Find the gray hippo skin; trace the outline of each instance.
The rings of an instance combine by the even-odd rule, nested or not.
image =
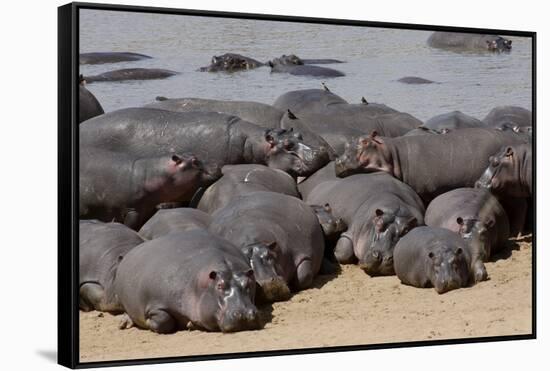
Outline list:
[[[436,82],[430,80],[418,77],[411,76],[407,76],[396,80],[399,82],[407,84],[412,84],[416,85],[419,84],[431,84]]]
[[[264,65],[264,63],[258,61],[252,58],[247,57],[239,54],[228,53],[218,56],[213,56],[211,62],[209,66],[202,67],[197,71],[204,72],[218,72],[222,71],[227,72],[233,72],[253,69]]]
[[[227,165],[222,168],[222,178],[210,186],[205,192],[199,202],[197,208],[209,214],[211,214],[217,210],[224,207],[233,199],[239,196],[248,194],[257,191],[268,191],[280,193],[299,198],[300,196],[295,180],[289,174],[277,169],[272,169],[263,165],[247,164],[240,165]]]
[[[241,247],[249,258],[264,299],[268,301],[287,300],[291,290],[296,291],[309,288],[320,269],[324,252],[324,236],[316,214],[309,205],[297,198],[273,192],[255,192],[233,199],[227,206],[214,212],[209,230]]]
[[[475,186],[489,189],[496,194],[511,197],[532,197],[532,145],[527,143],[519,145],[502,147],[497,153],[489,157],[489,165]]]
[[[101,105],[94,95],[84,86],[84,82],[82,80],[79,86],[79,123],[80,123],[96,116],[98,116],[104,113],[104,111]]]
[[[435,48],[448,49],[456,51],[477,51],[502,52],[510,52],[512,45],[512,41],[508,39],[495,35],[471,34],[465,33],[443,32],[434,32],[429,38],[427,42],[429,46]]]
[[[394,251],[394,265],[396,274],[402,283],[421,288],[433,287],[440,294],[463,287],[467,287],[473,280],[472,262],[470,248],[466,241],[457,234],[445,228],[424,227],[416,228],[403,237],[397,244]]]
[[[302,181],[298,184],[298,188],[304,200],[308,197],[312,190],[319,184],[326,181],[333,180],[337,180],[338,178],[335,171],[335,164],[333,160],[326,165]]]
[[[471,116],[465,114],[459,111],[454,111],[448,113],[435,116],[425,122],[422,126],[431,129],[439,131],[447,129],[450,130],[454,130],[468,128],[483,127],[487,126],[481,121]]]
[[[144,241],[136,232],[119,223],[103,223],[96,220],[80,221],[79,228],[79,306],[81,310],[86,311],[96,310],[117,313],[122,313],[123,309],[115,294],[113,285],[119,263],[130,250]]]
[[[329,78],[345,76],[343,72],[334,69],[312,65],[306,65],[300,60],[295,60],[284,55],[280,58],[276,58],[268,62],[268,64],[271,68],[271,73],[287,73],[298,76],[308,76]]]
[[[136,61],[146,59],[151,59],[152,57],[145,55],[136,53],[126,52],[95,52],[91,53],[81,53],[79,56],[79,64],[98,64],[113,63],[129,61]]]
[[[100,82],[126,81],[127,80],[139,80],[162,79],[173,76],[178,74],[178,72],[162,69],[138,68],[129,68],[127,69],[121,69],[98,74],[100,75],[85,76],[84,79],[87,83]]]
[[[80,218],[85,219],[98,219],[104,221],[115,221],[123,223],[133,229],[137,230],[154,214],[156,205],[168,202],[181,202],[190,200],[199,187],[206,186],[218,179],[221,174],[220,168],[215,165],[207,168],[193,155],[180,155],[174,154],[162,156],[137,158],[128,155],[80,146],[79,196]]]
[[[173,233],[144,243],[130,251],[120,263],[115,280],[115,291],[127,315],[121,323],[121,328],[127,328],[133,325],[160,333],[170,333],[183,329],[199,328],[209,331],[233,332],[261,328],[257,310],[253,303],[256,283],[253,272],[244,256],[230,243],[206,231],[197,229],[189,231]]]
[[[445,228],[459,234],[469,244],[472,255],[472,265],[476,282],[487,280],[487,274],[483,262],[487,261],[493,253],[498,252],[505,244],[510,234],[508,216],[496,197],[491,194],[488,190],[476,188],[459,188],[436,197],[426,209],[425,222],[427,226]]]
[[[421,200],[410,187],[385,173],[360,174],[341,179],[323,182],[313,189],[305,201],[309,204],[318,204],[329,203],[335,216],[343,219],[348,225],[347,231],[342,234],[335,248],[335,256],[340,263],[347,264],[357,261],[362,269],[371,276],[382,275],[390,275],[394,273],[393,262],[393,249],[398,240],[410,230],[418,225],[423,225],[424,207]]]
[[[364,104],[349,104],[344,100],[329,91],[317,89],[294,91],[286,93],[277,99],[274,105],[281,109],[288,109],[297,117],[325,139],[338,155],[343,153],[345,143],[354,137],[375,130],[383,136],[393,137],[402,135],[422,125],[421,121],[408,114],[399,112],[384,105],[372,103]]]
[[[307,124],[302,122],[289,111],[283,111],[269,105],[257,102],[239,101],[227,101],[196,98],[187,98],[169,99],[162,97],[157,97],[157,102],[146,105],[145,107],[165,110],[176,112],[188,112],[192,111],[209,112],[216,112],[230,115],[237,116],[243,120],[265,128],[277,128],[298,131],[302,136],[305,144],[316,148],[324,147],[328,149],[331,159],[335,155],[326,141],[312,130]]]
[[[139,235],[148,240],[154,239],[175,232],[181,232],[193,229],[207,229],[210,222],[210,215],[196,209],[190,208],[173,208],[169,209],[163,209],[159,210],[143,225],[139,231]]]
[[[515,144],[525,142],[525,138],[517,134],[504,132],[488,128],[469,128],[454,131],[444,135],[428,135],[406,136],[394,138],[381,138],[375,131],[368,136],[360,137],[347,144],[344,154],[335,161],[335,169],[338,177],[344,177],[353,173],[384,171],[409,185],[427,203],[440,194],[461,187],[473,187],[487,166],[487,159],[502,146],[508,144]]]
[[[92,119],[80,125],[80,145],[101,148],[112,151],[129,153],[140,156],[156,156],[171,152],[192,152],[207,162],[214,162],[221,166],[228,164],[251,163],[263,164],[286,171],[293,176],[307,176],[330,161],[326,147],[312,148],[304,144],[300,134],[294,131],[279,129],[266,129],[242,120],[237,117],[211,112],[175,112],[146,108],[129,108],[112,112]]]
[[[486,125],[497,128],[517,128],[516,131],[520,131],[520,128],[527,127],[532,127],[532,112],[524,108],[516,106],[500,106],[493,108],[483,120]]]

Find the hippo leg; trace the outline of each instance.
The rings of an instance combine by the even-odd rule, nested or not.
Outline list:
[[[353,243],[351,239],[347,235],[342,234],[342,235],[338,241],[334,250],[334,254],[337,260],[341,264],[352,264],[356,262],[356,258],[354,254]]]
[[[296,271],[295,283],[294,286],[299,290],[305,289],[310,287],[313,281],[314,276],[312,263],[310,259],[303,259],[299,264]]]
[[[486,270],[485,266],[482,260],[478,260],[473,264],[473,268],[474,282],[476,283],[487,280],[488,278],[488,274]]]
[[[81,285],[79,292],[79,305],[80,309],[86,312],[94,310],[99,310],[104,311],[103,307],[105,295],[104,289],[98,283],[94,283],[88,282]]]
[[[176,322],[174,318],[169,314],[165,311],[161,309],[153,309],[148,312],[146,322],[147,327],[153,331],[162,334],[171,333],[176,331]]]
[[[123,316],[122,316],[118,326],[120,330],[127,329],[128,329],[134,326],[134,323],[127,313],[124,313]]]

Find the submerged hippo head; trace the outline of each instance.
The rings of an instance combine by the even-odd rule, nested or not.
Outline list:
[[[208,330],[215,330],[218,328],[223,332],[234,332],[244,330],[259,329],[260,323],[257,309],[253,303],[254,299],[256,283],[252,269],[242,272],[218,271],[213,270],[208,275],[208,288],[204,295],[208,295],[208,300],[201,301],[203,305],[200,309],[202,313],[215,313],[214,318],[203,319],[203,323]],[[218,309],[212,310],[213,304]],[[204,307],[206,304],[208,308]]]
[[[490,51],[499,52],[503,52],[510,51],[512,46],[512,41],[508,39],[503,38],[499,36],[500,37],[497,37],[493,40],[488,40],[486,41],[488,50]]]
[[[276,242],[266,243],[258,242],[244,246],[241,250],[248,259],[256,277],[256,281],[260,289],[257,292],[258,300],[267,302],[284,301],[290,299],[290,290],[284,279],[280,274],[281,270],[279,263],[279,259],[281,252]]]
[[[496,154],[489,158],[489,165],[478,181],[476,183],[476,188],[486,188],[498,193],[499,192],[506,191],[507,194],[514,195],[518,197],[525,197],[525,192],[521,187],[519,180],[519,160],[516,152],[513,147],[507,146],[509,147],[504,147]]]
[[[383,140],[375,130],[368,136],[362,136],[346,143],[344,153],[335,160],[335,169],[337,177],[345,177],[357,173],[365,173],[379,171],[384,171],[393,175],[398,170],[394,168],[390,151]]]
[[[484,265],[482,263],[488,259],[491,253],[490,251],[489,230],[494,224],[494,220],[490,219],[485,221],[481,221],[477,219],[464,219],[458,216],[457,223],[459,227],[459,233],[462,237],[469,245],[473,254],[473,260],[480,263],[474,265],[474,273],[475,281],[478,282],[486,280],[488,275]]]
[[[394,274],[393,253],[395,246],[401,237],[417,226],[417,219],[407,211],[399,209],[396,211],[384,211],[380,209],[376,209],[373,218],[362,226],[356,239],[355,253],[358,259],[360,267],[368,274],[372,276],[381,275],[390,275]]]
[[[467,286],[469,281],[469,265],[465,255],[465,246],[452,244],[452,242],[447,242],[443,245],[443,241],[437,241],[433,246],[429,246],[427,256],[425,257],[426,261],[427,276],[429,277],[431,282],[424,285],[429,287],[431,283],[437,292],[440,294],[456,289]]]
[[[332,213],[332,209],[328,203],[324,205],[311,205],[312,209],[316,214],[323,231],[325,237],[331,239],[339,236],[343,232],[347,230],[347,224],[340,218],[336,218]]]
[[[209,66],[200,68],[199,71],[216,72],[221,71],[232,72],[242,70],[246,70],[258,67],[262,64],[255,60],[238,54],[231,53],[227,53],[219,56],[213,56],[211,60],[211,64]]]
[[[266,152],[266,164],[270,167],[282,170],[288,173],[293,177],[310,175],[330,161],[328,149],[323,146],[314,149],[303,143],[302,135],[291,128],[290,130],[282,129],[269,129],[265,131]]]
[[[278,64],[289,65],[289,64],[296,65],[302,65],[304,64],[302,60],[300,58],[293,54],[289,55],[283,55],[279,58],[275,58],[270,62],[274,64]]]

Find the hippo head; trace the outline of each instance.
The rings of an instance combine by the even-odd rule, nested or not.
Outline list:
[[[214,163],[206,165],[193,154],[177,155],[179,154],[172,154],[168,160],[166,166],[166,170],[170,177],[174,186],[177,187],[192,184],[199,186],[208,186],[221,177],[221,167]]]
[[[290,130],[282,129],[270,129],[266,130],[265,135],[266,149],[265,153],[266,157],[265,159],[266,163],[269,167],[282,170],[294,177],[301,176],[308,176],[329,162],[329,151],[323,146],[314,149],[303,143],[302,135],[291,128]]]
[[[474,256],[474,260],[486,261],[490,255],[490,243],[488,233],[489,230],[495,223],[494,219],[489,219],[482,221],[473,218],[471,219],[464,219],[458,216],[457,223],[459,227],[459,233],[470,246]],[[487,279],[488,274],[483,264],[480,264],[475,267],[474,274],[476,283]]]
[[[504,147],[496,154],[489,158],[489,165],[478,181],[475,183],[476,188],[486,188],[498,193],[506,190],[506,193],[512,195],[516,195],[520,197],[524,196],[524,191],[522,191],[520,182],[518,181],[519,177],[519,163],[518,155],[513,147],[507,146],[509,147]]]
[[[234,332],[244,330],[258,329],[260,325],[259,317],[257,309],[253,303],[254,299],[256,283],[253,270],[250,269],[242,272],[232,272],[224,270],[213,270],[209,272],[207,280],[209,289],[208,293],[212,295],[215,299],[217,310],[215,310],[215,318],[210,321],[203,321],[207,329],[212,330],[218,328],[223,332]],[[201,312],[207,313],[210,311],[202,311]]]
[[[362,136],[346,143],[344,153],[335,160],[335,172],[338,177],[345,177],[357,173],[364,173],[380,171],[384,171],[393,175],[399,176],[398,169],[394,167],[390,150],[383,139],[379,136],[377,132],[373,131],[369,136]]]
[[[512,45],[512,41],[501,37],[498,37],[493,40],[488,40],[486,41],[488,50],[490,51],[497,52],[507,52],[511,50]]]
[[[324,205],[311,205],[312,209],[316,214],[318,218],[324,234],[326,238],[330,238],[337,237],[343,232],[347,230],[347,224],[340,218],[336,218],[332,213],[332,209],[328,203]]]
[[[256,281],[260,289],[257,292],[259,301],[269,302],[284,301],[290,299],[290,290],[284,279],[280,274],[282,271],[279,264],[281,251],[276,242],[266,243],[258,242],[244,246],[241,250],[248,259],[256,277]]]
[[[274,64],[278,63],[287,65],[289,64],[298,65],[302,65],[304,64],[302,60],[300,58],[293,54],[289,55],[283,55],[279,58],[274,59]]]
[[[428,247],[427,255],[425,258],[427,262],[427,274],[431,281],[431,284],[439,294],[441,294],[467,285],[469,280],[469,266],[465,257],[465,253],[462,246],[441,246],[441,240],[436,246]],[[426,287],[430,287],[430,283],[426,283]]]
[[[359,265],[365,272],[371,276],[382,275],[394,275],[393,254],[394,248],[401,237],[417,226],[417,219],[411,215],[406,211],[399,209],[396,211],[384,211],[381,209],[376,209],[375,214],[372,219],[360,228],[359,235],[356,239],[355,253],[358,259]]]

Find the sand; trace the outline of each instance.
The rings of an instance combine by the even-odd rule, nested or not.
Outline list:
[[[263,329],[229,334],[186,331],[168,335],[159,335],[149,331],[135,328],[119,330],[117,325],[121,317],[97,312],[80,313],[80,362],[224,353],[399,342],[423,340],[530,334],[532,327],[532,246],[530,237],[509,241],[507,248],[485,265],[491,279],[473,286],[438,295],[434,289],[420,289],[402,285],[396,276],[371,278],[356,266],[344,266],[338,275],[317,277],[313,288],[295,294],[290,301],[260,307],[263,318],[267,323]]]

